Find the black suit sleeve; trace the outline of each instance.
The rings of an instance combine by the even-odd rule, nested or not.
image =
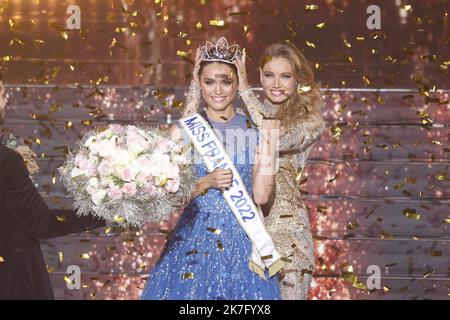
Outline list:
[[[40,195],[30,179],[29,174],[22,158],[17,152],[8,152],[0,167],[0,177],[4,180],[3,184],[5,188],[6,199],[5,200],[9,212],[14,218],[29,234],[37,239],[44,239],[66,235],[72,233],[77,233],[99,227],[104,226],[105,222],[89,216],[79,218],[73,210],[50,210],[45,202]]]

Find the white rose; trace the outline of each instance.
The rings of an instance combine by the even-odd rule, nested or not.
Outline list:
[[[92,144],[94,139],[97,139],[95,138],[97,137],[93,136],[91,137],[85,142],[84,146],[90,148],[90,147]]]
[[[104,158],[108,158],[112,157],[115,153],[116,151],[116,147],[114,142],[109,140],[102,140],[98,145],[98,149],[97,147],[98,153],[99,155]]]
[[[131,156],[130,155],[127,151],[123,150],[117,150],[114,154],[112,158],[114,165],[116,164],[125,166],[129,164],[131,160]]]
[[[98,179],[96,177],[92,177],[94,178],[89,179],[87,188],[86,189],[88,193],[92,195],[97,191],[99,182],[98,183]]]
[[[135,181],[137,186],[140,187],[144,186],[147,182],[147,176],[145,174],[141,173],[139,174],[138,174]]]
[[[108,187],[109,186],[114,185],[114,181],[113,181],[112,177],[108,176],[101,176],[100,181],[100,185],[104,187]]]
[[[75,167],[75,168],[72,169],[71,174],[71,178],[73,178],[83,175],[85,175],[85,171],[84,171],[80,169]]]
[[[93,201],[95,205],[100,205],[103,200],[105,197],[107,192],[105,191],[107,190],[98,190],[90,197],[92,197],[92,201]]]

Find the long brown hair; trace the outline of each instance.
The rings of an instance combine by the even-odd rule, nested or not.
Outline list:
[[[322,100],[320,92],[320,86],[315,80],[311,65],[301,51],[295,45],[287,42],[277,43],[268,46],[265,50],[260,61],[260,68],[263,69],[264,65],[272,59],[280,57],[288,60],[292,67],[295,79],[299,82],[299,88],[305,88],[302,90],[296,89],[294,93],[281,105],[275,117],[281,120],[283,126],[288,128],[301,121],[306,117],[310,116],[317,117],[322,117],[321,110],[322,104]]]

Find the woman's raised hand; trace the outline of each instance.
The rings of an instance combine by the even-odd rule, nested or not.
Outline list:
[[[199,46],[196,51],[194,68],[193,73],[193,79],[197,85],[200,85],[199,74],[200,69],[200,65],[202,61],[201,54],[201,49]]]
[[[237,69],[238,75],[239,86],[239,90],[245,90],[249,88],[247,77],[246,64],[246,52],[244,51],[241,57],[236,58],[234,63]]]

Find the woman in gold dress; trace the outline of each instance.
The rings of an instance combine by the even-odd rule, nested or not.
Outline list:
[[[254,123],[261,129],[263,118],[277,118],[281,123],[281,130],[279,138],[279,168],[276,178],[275,192],[268,204],[264,206],[266,226],[285,264],[283,270],[279,275],[282,300],[307,300],[314,267],[314,248],[308,213],[304,204],[300,191],[301,174],[305,166],[309,153],[320,137],[325,127],[325,123],[321,112],[322,102],[319,86],[315,81],[311,66],[298,48],[288,43],[280,43],[267,46],[260,63],[260,79],[266,97],[264,104],[260,102],[249,87],[246,74],[244,54],[241,60],[237,59],[236,63],[239,81],[239,93]],[[200,93],[196,71],[201,61],[199,51],[197,51],[196,62],[187,101],[189,102],[184,111],[183,116],[196,112],[200,102]]]
[[[276,189],[272,199],[263,209],[266,215],[265,222],[278,250],[286,263],[283,271],[279,275],[282,299],[287,300],[308,300],[308,293],[314,268],[314,248],[308,213],[302,198],[300,188],[301,174],[305,166],[309,153],[320,137],[325,127],[325,123],[321,112],[322,102],[319,86],[316,82],[311,66],[300,50],[291,43],[277,43],[267,47],[260,61],[260,80],[266,97],[264,104],[260,102],[249,87],[246,77],[245,64],[245,54],[241,60],[236,62],[239,75],[240,95],[256,125],[260,127],[263,118],[272,117],[281,121],[281,128],[279,140],[279,168],[276,178]]]

